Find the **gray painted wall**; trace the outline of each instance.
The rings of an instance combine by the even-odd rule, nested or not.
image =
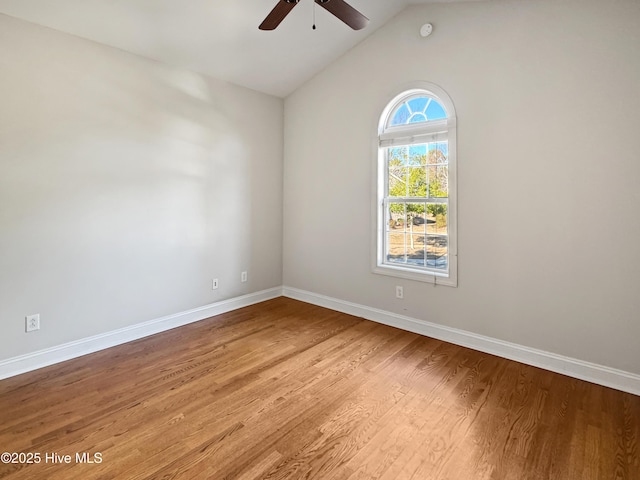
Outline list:
[[[640,54],[640,2],[629,0],[606,2],[594,0],[508,1],[412,6],[285,100],[284,285],[640,374],[640,294],[640,223],[637,212],[640,205]],[[427,81],[437,84],[450,94],[458,113],[458,176],[459,288],[439,287],[371,273],[372,200],[376,123],[385,104],[411,81]],[[418,35],[419,27],[428,21],[434,24],[434,34],[425,40]],[[395,299],[394,285],[404,285],[404,300]]]
[[[282,284],[282,202],[283,100],[153,62],[0,14],[0,360]],[[24,333],[24,315],[41,313],[41,331]],[[249,282],[240,284],[240,271],[249,271]],[[219,278],[220,288],[213,292],[210,280]]]

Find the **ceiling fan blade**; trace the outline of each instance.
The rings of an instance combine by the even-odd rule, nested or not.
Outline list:
[[[274,30],[297,4],[299,0],[288,2],[285,0],[279,0],[277,4],[260,25],[259,28],[261,30]]]
[[[315,0],[316,3],[355,30],[359,30],[365,27],[368,23],[369,19],[343,0]]]

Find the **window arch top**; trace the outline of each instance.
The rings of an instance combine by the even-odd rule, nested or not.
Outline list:
[[[445,108],[435,97],[424,93],[414,94],[399,100],[391,111],[386,123],[385,128],[424,123],[433,121],[446,120],[448,116]]]

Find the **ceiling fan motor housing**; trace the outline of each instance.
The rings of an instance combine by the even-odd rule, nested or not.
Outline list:
[[[291,3],[289,4],[295,3],[299,3],[300,0],[284,0],[285,3]],[[317,3],[323,4],[328,2],[331,0],[315,0],[316,4]]]

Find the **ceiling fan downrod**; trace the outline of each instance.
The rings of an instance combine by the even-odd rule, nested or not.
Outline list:
[[[313,0],[330,13],[355,30],[359,30],[365,27],[368,23],[369,19],[343,0]],[[301,0],[279,0],[274,8],[260,25],[258,29],[265,30],[274,30]],[[313,28],[315,31],[315,4],[314,7],[314,21]]]

